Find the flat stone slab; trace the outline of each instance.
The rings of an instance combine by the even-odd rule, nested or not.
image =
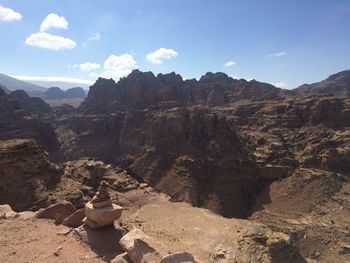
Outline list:
[[[159,262],[162,263],[196,263],[195,259],[194,258],[191,253],[185,252],[182,252],[178,253],[170,254],[162,258],[163,259]]]
[[[57,222],[61,224],[64,220],[76,211],[76,209],[72,204],[71,202],[63,202],[55,204],[54,204],[46,208],[40,210],[36,212],[36,217],[39,218],[55,219],[56,221]]]
[[[112,201],[110,200],[107,200],[99,202],[95,203],[92,203],[94,208],[98,208],[107,207],[112,205]]]

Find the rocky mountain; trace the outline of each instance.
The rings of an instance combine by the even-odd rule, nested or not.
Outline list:
[[[276,179],[287,175],[298,167],[303,166],[348,172],[348,168],[340,164],[331,164],[332,160],[346,158],[348,142],[337,144],[342,149],[338,154],[330,145],[326,146],[327,152],[311,140],[309,147],[302,146],[308,136],[316,139],[322,133],[334,136],[335,131],[341,127],[347,130],[348,124],[349,99],[338,99],[326,97],[293,97],[290,92],[256,81],[235,80],[222,73],[208,73],[198,81],[192,80],[183,81],[181,77],[174,73],[155,76],[150,72],[133,71],[129,76],[116,83],[112,80],[100,79],[91,88],[87,98],[75,114],[67,116],[58,123],[58,135],[64,153],[69,160],[85,156],[93,156],[119,165],[159,190],[168,194],[176,200],[187,201],[194,205],[205,207],[227,216],[243,217],[250,213],[249,209],[251,196],[263,181]]]
[[[25,91],[21,90],[17,90],[10,92],[8,95],[8,97],[18,102],[21,107],[29,112],[34,114],[38,116],[44,116],[49,114],[53,112],[52,111],[51,107],[40,98],[38,97],[29,97],[29,96]]]
[[[84,89],[80,87],[75,87],[73,88],[67,89],[65,92],[66,99],[67,98],[77,98],[84,99],[86,97],[86,93]]]
[[[268,84],[262,83],[254,80],[249,82],[245,80],[235,80],[223,73],[208,73],[199,80],[188,80],[184,81],[181,76],[173,72],[169,74],[154,76],[153,72],[142,72],[138,70],[134,70],[127,78],[123,78],[116,84],[111,78],[110,80],[99,78],[94,85],[90,87],[90,90],[87,98],[81,106],[81,111],[88,113],[97,113],[110,112],[128,109],[163,108],[181,107],[189,105],[199,105],[212,107],[219,106],[241,100],[250,99],[256,100],[275,99],[280,97],[289,93],[289,91],[280,89]]]
[[[350,96],[350,70],[346,70],[332,75],[330,76],[326,79],[322,81],[316,83],[310,84],[305,84],[295,89],[295,91],[300,95],[315,94],[324,94],[340,96]]]
[[[77,87],[68,89],[65,91],[57,87],[52,87],[48,89],[45,92],[42,97],[46,99],[53,100],[69,99],[74,98],[84,99],[87,96],[83,88]]]
[[[54,130],[49,120],[52,111],[49,105],[39,98],[31,98],[23,91],[18,90],[8,94],[0,93],[0,140],[9,139],[25,139],[27,138],[34,139],[40,143],[44,148],[52,154],[53,158],[58,151],[58,144]]]
[[[47,89],[44,87],[30,83],[22,81],[4,74],[0,74],[0,85],[6,88],[10,91],[18,90],[22,90],[26,91],[29,95],[33,96],[37,96],[39,95]]]
[[[30,107],[33,102],[21,92],[0,95],[0,139],[23,138],[35,138],[57,161],[61,162],[64,170],[58,190],[49,193],[57,199],[67,199],[79,207],[91,197],[102,177],[111,184],[117,195],[116,200],[127,207],[128,215],[123,222],[130,225],[139,224],[146,231],[158,237],[169,237],[162,240],[175,247],[193,233],[185,227],[158,231],[151,221],[160,226],[186,225],[179,216],[168,211],[179,209],[188,216],[187,222],[200,233],[204,224],[196,226],[196,222],[211,222],[204,212],[200,212],[159,200],[153,192],[162,192],[172,201],[185,202],[197,207],[208,209],[224,217],[242,218],[231,226],[228,219],[217,220],[238,234],[225,233],[227,240],[217,233],[225,231],[216,226],[206,226],[204,245],[210,243],[210,255],[206,252],[197,254],[203,247],[192,253],[217,262],[226,262],[222,258],[231,260],[230,255],[241,255],[237,251],[246,251],[247,255],[258,255],[271,261],[273,252],[276,260],[270,262],[307,262],[324,261],[349,262],[348,219],[350,208],[350,201],[348,197],[350,169],[350,96],[323,94],[301,94],[296,91],[283,90],[266,83],[256,81],[236,80],[223,73],[207,73],[198,80],[184,80],[176,73],[154,75],[136,70],[116,83],[113,79],[98,79],[90,89],[88,96],[78,108],[62,106],[40,115],[46,109],[39,103]],[[259,227],[261,224],[278,233],[283,232],[286,238],[269,239]],[[343,72],[332,76],[333,86],[348,87]],[[282,258],[287,255],[301,255],[300,261]],[[186,233],[185,237],[173,236],[178,231]],[[243,250],[234,250],[238,245],[247,244]],[[156,212],[160,206],[168,217]],[[212,244],[207,240],[216,240],[222,245]],[[128,188],[143,192],[129,192]],[[248,258],[254,262],[260,262],[255,258]],[[242,234],[240,241],[234,239]],[[283,247],[289,252],[280,252]]]

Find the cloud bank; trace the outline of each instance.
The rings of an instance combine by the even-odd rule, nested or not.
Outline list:
[[[72,78],[68,77],[48,76],[38,76],[18,75],[14,75],[16,76],[11,76],[13,77],[20,80],[27,81],[36,81],[55,82],[60,82],[73,83],[87,85],[91,85],[95,82],[94,81],[82,79]]]

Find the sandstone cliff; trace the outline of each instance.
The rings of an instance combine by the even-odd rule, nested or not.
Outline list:
[[[49,161],[47,153],[37,144],[32,140],[10,140],[6,141],[0,141],[0,204],[10,204],[16,211],[31,210],[35,210],[50,204],[49,199],[48,190],[54,188],[59,181],[60,180],[61,172],[57,165],[54,164]]]

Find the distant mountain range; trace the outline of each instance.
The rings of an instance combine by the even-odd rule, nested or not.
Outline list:
[[[42,97],[45,99],[55,99],[53,100],[65,99],[78,98],[83,99],[86,97],[86,93],[84,89],[80,87],[76,87],[68,89],[65,91],[57,87],[52,87],[48,89],[45,92]]]
[[[17,79],[4,74],[0,74],[0,85],[5,88],[9,91],[19,90],[23,90],[27,92],[30,96],[37,96],[41,93],[46,91],[47,89],[41,86],[30,83],[23,81]]]
[[[29,96],[34,97],[39,97],[47,99],[57,99],[76,98],[80,98],[82,99],[86,97],[86,91],[81,87],[72,87],[73,83],[64,83],[58,82],[61,83],[60,88],[56,87],[47,88],[39,85],[23,81],[9,76],[4,74],[0,74],[0,86],[2,90],[6,93],[10,93],[11,91],[20,90],[24,90]],[[62,86],[69,87],[66,91],[62,90]]]
[[[305,84],[292,90],[285,90],[277,89],[273,85],[267,84],[263,85],[259,82],[248,82],[253,86],[258,89],[253,92],[258,92],[263,97],[270,94],[268,93],[282,93],[292,95],[305,95],[324,94],[340,96],[350,96],[350,70],[345,70],[332,75],[322,81],[310,84]],[[86,98],[86,92],[83,88],[86,86],[80,87],[74,87],[74,84],[59,82],[45,83],[46,87],[32,83],[26,82],[0,73],[0,87],[7,93],[16,90],[24,90],[28,95],[40,97],[48,99],[82,98]],[[229,79],[228,75],[218,72],[220,73],[208,73],[202,77],[202,83],[205,78],[209,78],[212,74],[217,78]],[[248,92],[246,87],[240,93],[243,95]],[[59,84],[48,87],[49,84]],[[191,81],[187,81],[189,84]],[[251,93],[251,89],[248,89]],[[259,85],[255,84],[259,83]]]

